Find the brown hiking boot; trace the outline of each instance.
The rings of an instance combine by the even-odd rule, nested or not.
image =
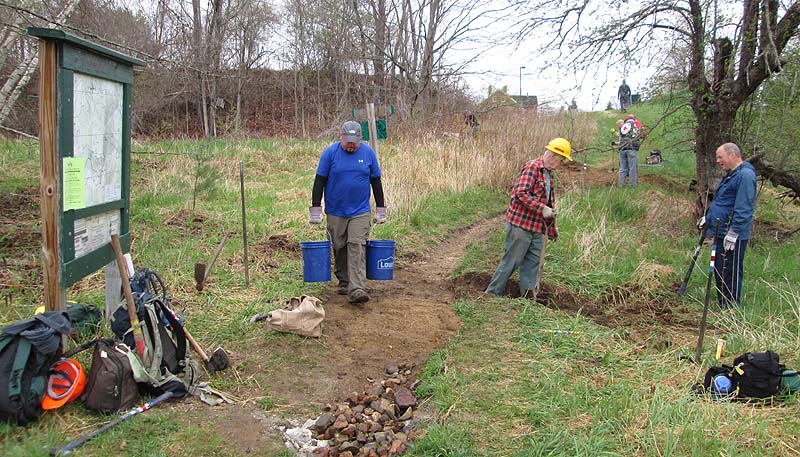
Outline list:
[[[355,289],[349,296],[349,303],[356,304],[360,304],[369,301],[369,296],[364,290],[360,289]]]

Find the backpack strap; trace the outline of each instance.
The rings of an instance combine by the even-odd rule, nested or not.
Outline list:
[[[186,342],[187,340],[184,327],[180,321],[173,312],[166,304],[165,302],[158,300],[154,300],[155,303],[164,317],[169,323],[173,332],[176,336],[175,340],[176,346],[176,357],[178,361],[184,360],[186,356]]]
[[[151,269],[146,270],[146,274],[145,278],[154,296],[159,297],[164,304],[168,303],[168,299],[165,285],[163,280],[157,272]]]
[[[62,354],[61,358],[66,359],[70,358],[79,353],[97,344],[102,338],[98,338],[93,340],[88,341],[79,346],[68,351]]]
[[[19,340],[17,349],[8,382],[8,390],[9,398],[12,399],[18,398],[21,394],[22,388],[22,377],[29,358],[31,354],[32,346],[29,340],[23,337],[22,336]]]

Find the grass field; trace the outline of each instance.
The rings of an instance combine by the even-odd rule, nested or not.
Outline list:
[[[713,345],[718,337],[727,340],[726,362],[743,351],[776,350],[789,367],[800,368],[800,302],[797,235],[782,240],[780,234],[800,225],[799,208],[775,199],[769,185],[760,189],[754,236],[747,253],[743,307],[729,312],[710,311],[701,367],[681,358],[694,352],[707,272],[708,247],[703,252],[685,298],[676,296],[673,283],[681,281],[696,242],[688,185],[695,160],[673,129],[653,130],[644,148],[661,148],[668,162],[659,167],[640,167],[643,183],[632,190],[612,188],[610,129],[620,112],[534,118],[503,114],[483,120],[481,134],[472,139],[427,135],[389,140],[380,149],[390,221],[373,229],[373,238],[396,239],[406,260],[421,256],[460,229],[505,211],[508,187],[521,163],[535,156],[552,136],[567,135],[580,150],[575,157],[591,170],[559,174],[559,240],[547,246],[544,304],[521,299],[483,297],[478,286],[457,288],[453,308],[463,324],[446,346],[433,351],[420,373],[425,435],[406,454],[416,456],[668,455],[797,455],[800,430],[796,397],[771,405],[718,402],[691,394],[690,388],[713,362]],[[264,333],[246,323],[254,313],[278,307],[277,297],[324,294],[326,284],[303,284],[297,242],[324,238],[321,230],[305,222],[317,157],[329,140],[252,140],[180,141],[134,144],[131,211],[132,252],[136,263],[159,271],[199,340],[210,346],[268,348],[259,368],[243,379],[227,373],[211,375],[212,385],[226,391],[259,393],[242,402],[281,423],[314,415],[320,405],[290,404],[269,378],[283,367],[311,369],[324,364],[329,347],[290,336]],[[0,325],[30,316],[42,299],[38,245],[38,144],[4,140],[0,144],[0,189],[3,193]],[[112,453],[136,456],[241,455],[219,427],[204,422],[204,409],[157,409],[124,423],[81,448],[79,455],[98,456]],[[73,403],[26,428],[0,425],[0,455],[45,455],[44,446],[60,445],[109,421]],[[466,253],[450,274],[454,284],[470,283],[469,278],[489,278],[502,253],[502,224],[487,237],[465,241]],[[102,306],[104,279],[99,271],[68,289],[69,299]],[[208,260],[225,234],[231,234],[205,292],[194,291],[193,263]],[[251,286],[245,289],[239,179],[240,161],[245,171]],[[250,455],[285,455],[278,436],[269,436]],[[655,121],[666,107],[652,103],[631,108],[646,123]]]

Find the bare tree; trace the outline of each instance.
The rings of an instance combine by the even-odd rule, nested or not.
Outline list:
[[[38,53],[35,47],[35,40],[26,39],[26,26],[30,25],[45,26],[62,23],[74,10],[81,0],[68,0],[60,4],[56,2],[36,2],[28,0],[0,2],[0,11],[4,12],[3,16],[11,21],[0,24],[0,69],[13,62],[14,67],[5,79],[0,90],[0,127],[4,124],[22,91],[38,68]],[[56,11],[51,16],[51,11]]]
[[[694,136],[698,185],[697,210],[701,211],[709,193],[713,193],[720,174],[715,164],[715,150],[721,143],[738,139],[735,124],[739,109],[770,75],[780,71],[783,64],[782,53],[800,25],[800,2],[792,1],[782,5],[778,0],[707,1],[703,0],[654,0],[620,3],[617,11],[609,11],[608,2],[591,0],[566,1],[554,0],[537,1],[534,9],[530,1],[522,0],[518,5],[521,19],[518,37],[526,37],[535,32],[551,31],[544,48],[561,50],[562,61],[574,67],[585,69],[596,65],[636,65],[639,61],[659,58],[671,44],[679,43],[689,49],[687,82],[691,95],[689,103],[696,119]]]
[[[277,20],[273,13],[270,5],[254,0],[237,0],[232,2],[230,10],[232,18],[231,31],[231,64],[235,69],[235,111],[234,128],[237,132],[241,130],[242,118],[242,92],[248,77],[248,72],[270,52],[264,45],[267,40],[267,28],[270,24],[274,24]]]

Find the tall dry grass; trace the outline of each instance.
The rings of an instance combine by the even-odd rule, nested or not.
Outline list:
[[[480,130],[473,134],[462,129],[457,132],[434,130],[422,133],[417,136],[405,136],[392,145],[381,150],[380,156],[384,185],[387,195],[391,196],[392,208],[406,217],[419,207],[427,195],[433,192],[460,191],[472,186],[506,187],[511,184],[518,170],[524,163],[541,155],[546,144],[555,137],[566,137],[572,144],[573,149],[582,148],[589,144],[596,130],[596,123],[590,114],[568,112],[549,115],[515,109],[491,112],[480,118]]]

